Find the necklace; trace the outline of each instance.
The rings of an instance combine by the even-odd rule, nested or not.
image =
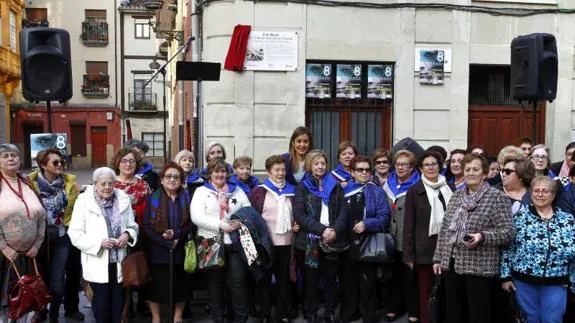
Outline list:
[[[6,183],[12,192],[22,201],[25,206],[27,214],[28,219],[30,219],[30,213],[29,208],[25,200],[24,199],[22,189],[22,185],[21,181],[17,178],[18,187],[18,191],[15,190],[10,183],[10,181],[9,180],[5,180]]]

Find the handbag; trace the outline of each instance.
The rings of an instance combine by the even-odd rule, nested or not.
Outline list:
[[[16,320],[33,311],[42,311],[46,309],[50,299],[48,288],[42,279],[37,266],[36,259],[32,258],[34,266],[35,272],[31,274],[20,275],[20,274],[14,262],[10,262],[17,276],[18,280],[13,284],[9,290],[9,298],[8,302],[9,310],[9,318],[12,320]]]
[[[216,236],[211,238],[199,237],[197,247],[198,269],[203,270],[215,268],[219,268],[223,267],[225,263],[224,259],[224,255],[223,236],[220,234]]]
[[[392,236],[388,233],[376,233],[374,234],[370,234],[366,237],[362,243],[360,248],[360,252],[359,261],[368,262],[393,263],[393,259],[394,241]]]
[[[196,271],[197,267],[197,254],[196,245],[194,240],[190,235],[188,240],[185,245],[185,251],[184,268],[185,272],[190,273],[192,273]]]
[[[428,306],[429,322],[432,323],[438,323],[442,322],[443,318],[443,311],[441,302],[442,300],[442,291],[441,287],[442,281],[442,275],[434,275],[434,282],[428,302]]]
[[[151,278],[145,255],[143,251],[137,251],[131,253],[124,258],[121,263],[123,280],[123,286],[136,288],[142,286],[151,281]]]

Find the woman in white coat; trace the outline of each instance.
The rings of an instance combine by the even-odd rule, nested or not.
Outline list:
[[[93,292],[92,308],[97,323],[121,323],[124,294],[122,288],[122,278],[121,263],[126,255],[127,246],[135,246],[138,234],[138,226],[134,219],[134,215],[128,195],[122,191],[113,188],[116,176],[113,170],[106,167],[95,169],[93,176],[93,186],[89,186],[78,198],[75,205],[68,233],[73,245],[81,251],[81,259],[84,279],[89,282]]]

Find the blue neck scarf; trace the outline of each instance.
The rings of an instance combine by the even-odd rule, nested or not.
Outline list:
[[[136,175],[140,175],[141,176],[153,170],[153,164],[152,164],[149,162],[144,162],[144,163],[141,169],[139,169],[136,173]]]
[[[229,182],[227,183],[228,187],[228,191],[227,194],[231,195],[235,191],[237,187],[235,184]],[[214,192],[219,193],[221,193],[208,181],[207,180],[204,184],[204,186]]]
[[[235,174],[228,179],[228,182],[233,184],[240,188],[247,194],[249,194],[253,188],[259,185],[259,180],[258,178],[254,176],[250,176],[250,177],[247,182],[241,181]]]
[[[343,189],[344,196],[347,197],[355,194],[364,190],[362,189],[368,184],[361,184],[357,182],[354,180],[350,181],[348,183]]]
[[[330,173],[326,173],[321,180],[321,186],[323,190],[320,192],[319,187],[316,183],[317,181],[310,172],[306,172],[302,181],[310,193],[317,197],[321,197],[324,204],[329,205],[329,199],[332,192],[338,184],[336,178]]]
[[[194,169],[188,176],[186,180],[186,181],[188,184],[199,183],[203,183],[203,179],[200,177],[198,172],[197,169]]]
[[[396,198],[400,195],[404,193],[415,183],[420,180],[420,176],[418,172],[414,170],[411,176],[403,183],[399,184],[396,172],[392,171],[386,183],[390,190]]]
[[[295,194],[295,186],[294,186],[290,184],[286,181],[284,186],[281,190],[268,178],[267,177],[264,181],[260,186],[262,186],[273,192],[279,196],[285,195],[288,196],[294,196]]]
[[[351,180],[352,179],[352,175],[347,171],[341,163],[339,163],[337,167],[333,170],[332,169],[332,173],[339,181],[343,182],[347,182]]]

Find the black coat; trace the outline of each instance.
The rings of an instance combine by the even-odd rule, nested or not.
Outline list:
[[[563,162],[564,161],[562,161],[558,162],[552,163],[550,167],[549,166],[549,170],[553,172],[556,176],[559,176]]]

